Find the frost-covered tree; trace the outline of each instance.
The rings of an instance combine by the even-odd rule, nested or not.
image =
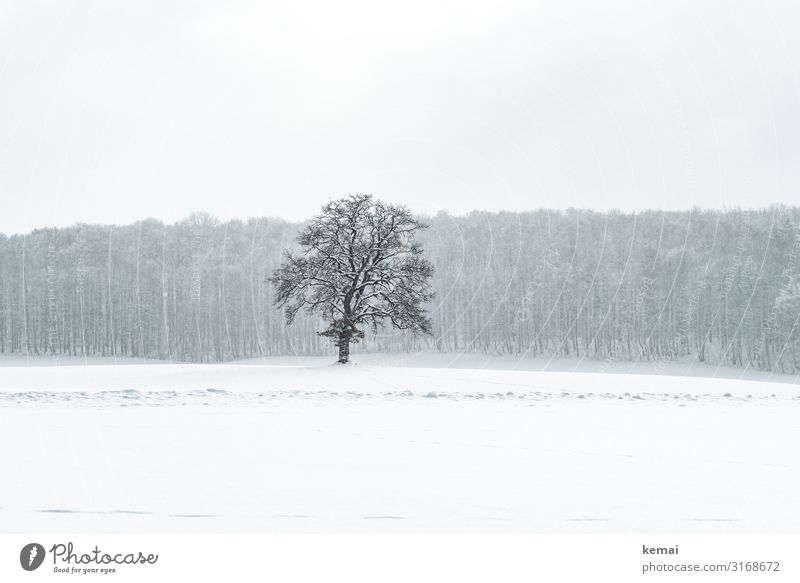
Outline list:
[[[313,218],[300,232],[297,239],[301,249],[299,253],[287,252],[284,263],[269,277],[275,291],[274,304],[284,310],[287,325],[292,323],[299,311],[305,308],[308,313],[321,315],[330,325],[318,335],[332,338],[338,349],[338,363],[349,362],[349,345],[364,337],[362,326],[367,325],[374,331],[388,322],[397,329],[430,334],[431,322],[424,311],[424,304],[433,297],[429,283],[434,266],[422,256],[422,248],[414,236],[428,226],[416,219],[406,207],[381,202],[366,194],[354,194],[324,205],[321,214]]]

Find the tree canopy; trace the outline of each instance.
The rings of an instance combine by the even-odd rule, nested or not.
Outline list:
[[[414,236],[428,226],[415,218],[406,207],[382,202],[367,194],[356,194],[325,204],[320,214],[312,219],[298,234],[299,252],[287,251],[283,265],[269,278],[275,289],[275,305],[284,309],[287,324],[291,324],[300,310],[319,314],[329,322],[329,327],[318,334],[332,338],[339,349],[339,361],[345,363],[349,358],[349,343],[363,337],[364,333],[360,326],[365,325],[376,331],[388,321],[396,329],[431,334],[431,322],[424,309],[424,304],[433,298],[429,281],[433,273],[433,265],[423,257],[422,247]]]

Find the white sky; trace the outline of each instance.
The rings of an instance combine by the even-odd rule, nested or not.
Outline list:
[[[800,203],[800,2],[786,1],[453,1],[171,1],[0,1],[0,232],[10,233],[77,222],[127,223],[151,216],[172,222],[198,210],[225,218],[272,215],[298,220],[316,212],[321,202],[348,192],[370,192],[422,212],[579,207],[636,209],[766,205],[771,202]]]

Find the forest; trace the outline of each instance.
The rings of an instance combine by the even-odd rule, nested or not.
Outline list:
[[[432,283],[436,295],[427,308],[433,323],[432,335],[416,336],[386,328],[366,337],[354,352],[427,350],[494,354],[575,356],[610,361],[667,361],[694,358],[701,362],[800,373],[800,208],[784,206],[755,209],[622,212],[569,209],[522,212],[473,212],[462,217],[443,212],[422,219],[430,226],[418,237],[435,268]],[[288,249],[293,249],[300,224],[273,218],[222,221],[204,214],[195,214],[173,225],[150,219],[123,226],[86,225],[39,229],[26,235],[0,236],[0,351],[36,355],[111,355],[198,362],[216,362],[263,355],[334,354],[330,340],[316,335],[326,324],[303,314],[288,328],[273,303],[274,291],[266,281]]]

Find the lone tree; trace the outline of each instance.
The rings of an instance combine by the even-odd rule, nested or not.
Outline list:
[[[297,239],[301,249],[299,253],[286,252],[284,263],[269,278],[276,292],[274,304],[284,310],[287,325],[291,324],[300,310],[304,308],[311,314],[319,314],[331,324],[318,335],[332,338],[339,351],[338,363],[349,362],[350,343],[365,337],[361,325],[367,325],[375,332],[388,321],[397,329],[430,334],[431,324],[422,305],[434,296],[429,290],[429,280],[433,272],[433,265],[422,256],[422,249],[414,234],[428,226],[414,218],[406,207],[381,202],[366,194],[354,194],[323,205],[321,214],[315,217],[300,232]]]

